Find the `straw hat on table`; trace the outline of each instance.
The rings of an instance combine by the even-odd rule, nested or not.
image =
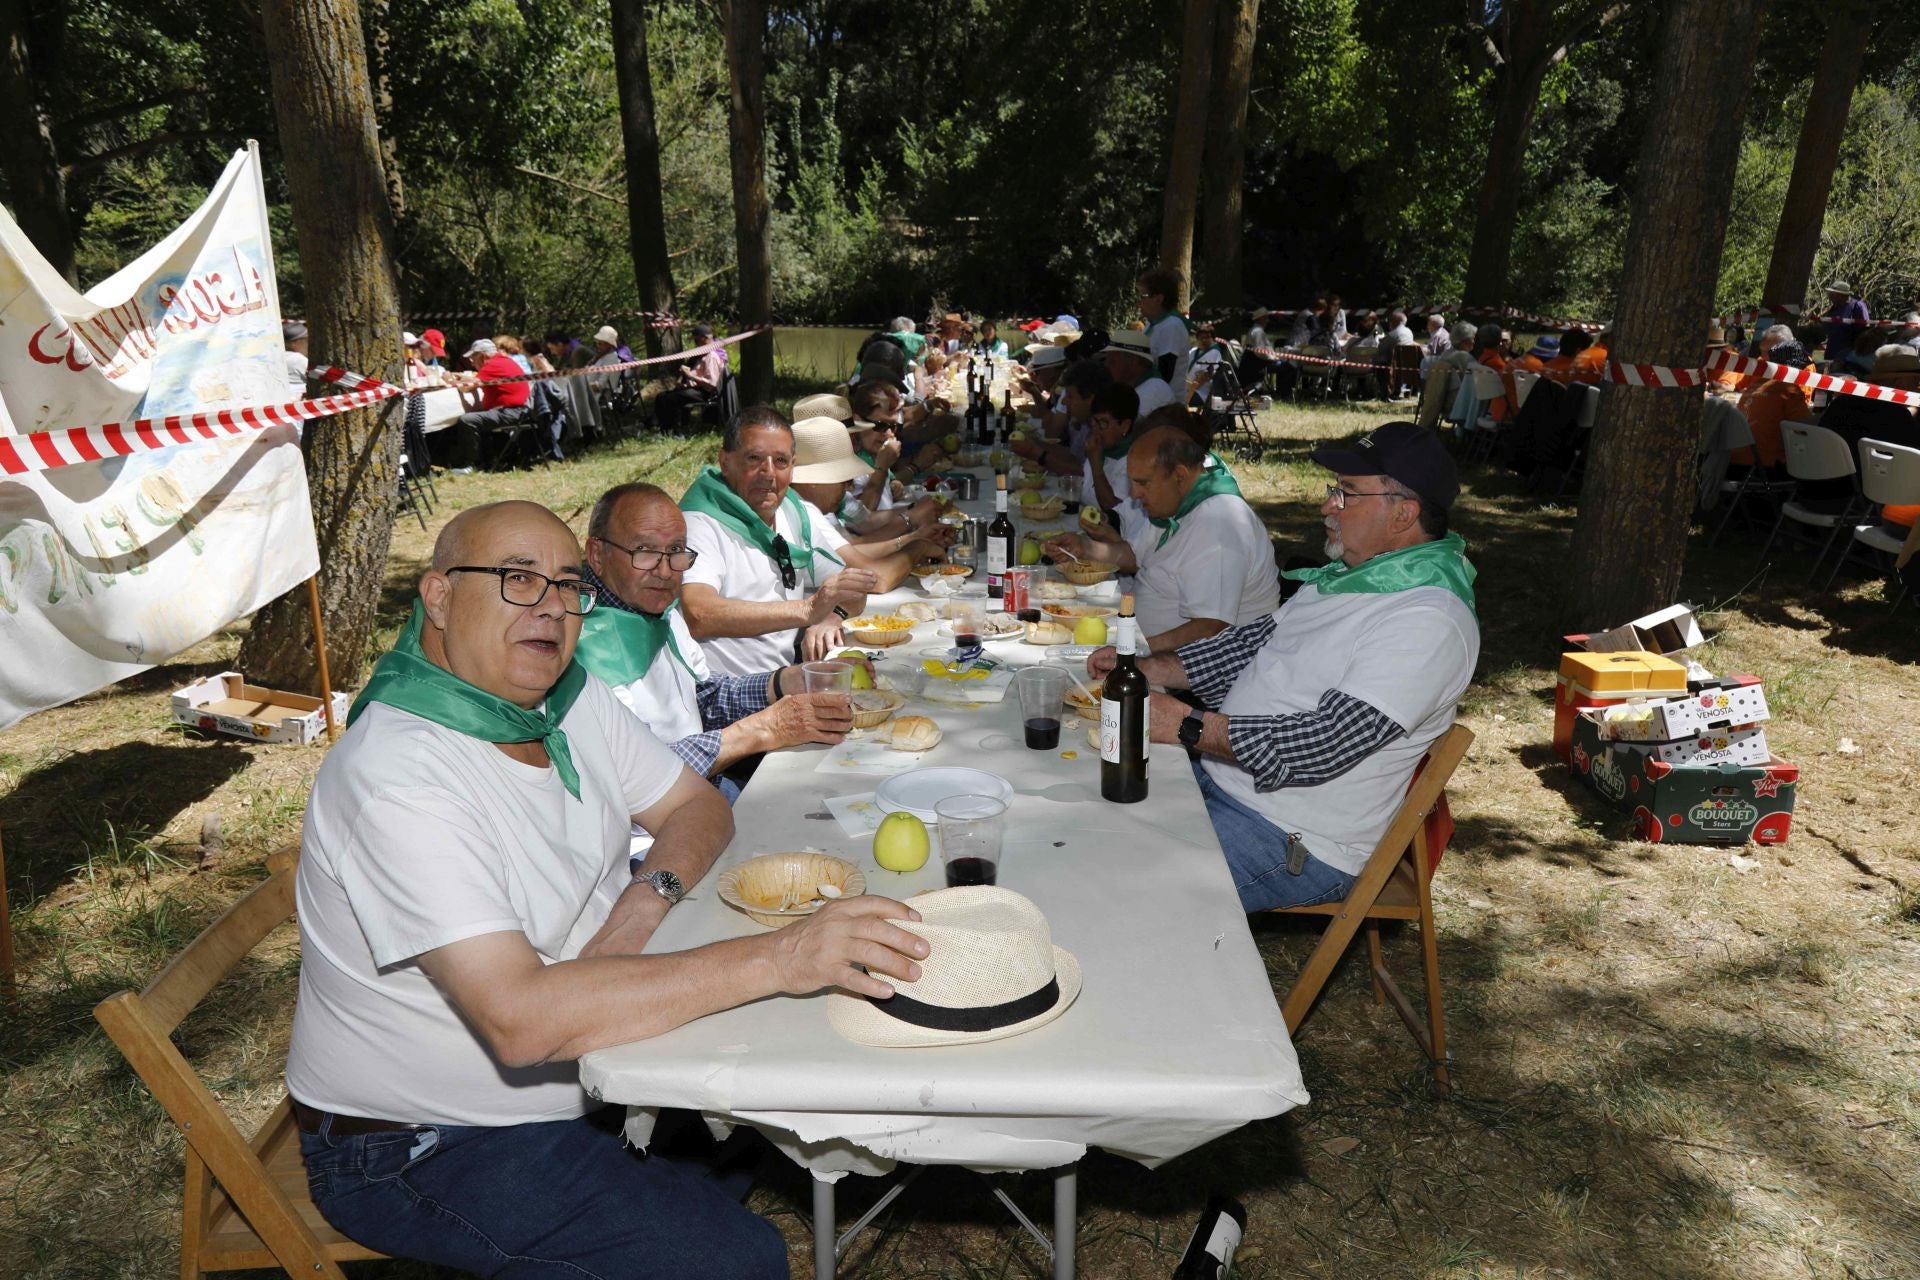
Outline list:
[[[837,992],[827,997],[828,1022],[841,1036],[858,1043],[882,1047],[927,1047],[992,1041],[1022,1034],[1055,1020],[1074,1002],[1082,987],[1082,974],[1075,956],[1052,943],[1048,923],[1036,905],[1022,895],[994,885],[943,889],[911,899],[922,920],[897,926],[927,939],[929,950],[917,982],[893,982],[896,994],[884,1001]]]

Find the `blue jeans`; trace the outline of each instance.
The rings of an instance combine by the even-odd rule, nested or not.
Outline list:
[[[1280,907],[1313,905],[1344,899],[1356,878],[1319,860],[1308,853],[1299,875],[1290,874],[1287,865],[1291,848],[1290,835],[1224,792],[1195,760],[1193,768],[1214,829],[1223,850],[1244,910],[1250,913]]]
[[[326,1220],[348,1237],[384,1253],[449,1266],[478,1276],[533,1280],[673,1280],[712,1277],[784,1278],[789,1275],[785,1244],[774,1225],[750,1212],[694,1166],[629,1149],[618,1132],[591,1116],[573,1120],[492,1128],[440,1126],[414,1131],[336,1138],[327,1133],[300,1136],[311,1196]]]

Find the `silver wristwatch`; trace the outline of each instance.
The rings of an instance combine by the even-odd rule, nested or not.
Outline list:
[[[661,869],[650,872],[635,872],[632,881],[636,884],[644,883],[650,885],[671,907],[681,901],[685,895],[685,887],[677,875],[668,869]]]

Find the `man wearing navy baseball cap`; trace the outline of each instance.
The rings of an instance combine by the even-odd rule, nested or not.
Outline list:
[[[1460,490],[1454,463],[1436,434],[1410,422],[1390,422],[1350,442],[1321,446],[1311,457],[1334,475],[1321,506],[1329,565],[1285,573],[1304,586],[1272,615],[1138,661],[1154,684],[1193,692],[1206,709],[1194,709],[1164,692],[1151,697],[1149,731],[1152,741],[1183,744],[1197,752],[1196,776],[1246,911],[1343,899],[1383,834],[1424,753],[1450,727],[1480,652],[1471,567],[1459,535],[1448,532],[1448,513]],[[1113,649],[1100,649],[1089,658],[1089,670],[1100,676],[1113,665]]]

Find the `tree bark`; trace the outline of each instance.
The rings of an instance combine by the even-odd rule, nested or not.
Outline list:
[[[661,148],[657,127],[642,0],[611,0],[613,45],[618,85],[628,193],[627,205],[632,261],[642,310],[663,314],[673,313],[674,289],[666,234],[661,171]],[[643,321],[647,355],[657,356],[679,348],[673,330]]]
[[[1463,303],[1469,307],[1498,309],[1505,304],[1512,242],[1524,176],[1524,162],[1541,87],[1556,48],[1549,0],[1526,0],[1504,6],[1501,19],[1508,24],[1495,84],[1492,121],[1486,160],[1476,204],[1474,231],[1463,290]]]
[[[1206,288],[1211,310],[1236,310],[1242,305],[1243,191],[1245,164],[1245,131],[1253,54],[1256,40],[1259,0],[1238,0],[1237,4],[1223,6],[1216,22],[1213,59],[1214,90],[1210,105],[1205,153],[1207,200],[1203,235],[1206,266]]]
[[[0,125],[12,140],[0,153],[0,171],[4,172],[11,204],[21,230],[62,276],[75,284],[75,231],[67,200],[66,184],[50,122],[37,90],[29,41],[28,0],[0,0]]]
[[[1215,0],[1187,0],[1177,105],[1169,151],[1168,176],[1164,196],[1159,266],[1178,273],[1182,282],[1174,308],[1184,313],[1190,304],[1193,238],[1197,216],[1200,175],[1206,139],[1216,6]]]
[[[1663,18],[1652,105],[1644,136],[1615,322],[1613,359],[1692,368],[1702,356],[1701,317],[1711,313],[1741,134],[1719,122],[1743,120],[1758,37],[1761,0],[1670,0]],[[1604,389],[1573,539],[1571,623],[1586,628],[1613,626],[1675,601],[1685,560],[1703,396],[1701,388],[1669,389],[1608,384]],[[1715,103],[1713,113],[1699,112],[1699,103]]]
[[[1860,7],[1827,5],[1821,11],[1827,27],[1780,218],[1761,303],[1798,303],[1806,301],[1838,156],[1870,33],[1865,14]]]
[[[767,23],[766,0],[725,0],[726,51],[730,85],[729,134],[736,249],[739,322],[743,329],[770,326],[772,284],[769,204],[766,187],[764,65],[764,40]],[[773,339],[769,331],[740,344],[739,392],[742,404],[762,404],[773,399]]]
[[[312,351],[321,359],[397,383],[402,378],[399,305],[392,256],[393,229],[357,0],[264,0],[261,7],[278,129],[303,277]],[[320,586],[331,674],[342,686],[355,684],[369,648],[379,595],[384,582],[397,494],[404,402],[394,398],[374,408],[309,422],[302,440],[320,550]],[[287,688],[313,687],[318,669],[304,585],[277,599],[257,614],[240,656],[240,664],[255,681]]]

